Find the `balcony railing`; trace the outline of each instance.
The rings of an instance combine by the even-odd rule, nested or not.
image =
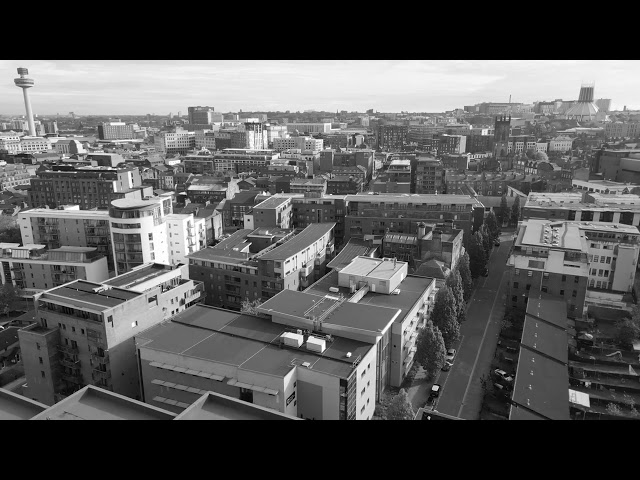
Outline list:
[[[62,357],[59,361],[60,365],[74,369],[79,369],[80,367],[80,361],[76,359],[75,360],[71,358],[67,357]]]
[[[105,352],[105,356],[101,356],[97,354],[91,354],[91,358],[93,362],[97,363],[99,365],[105,365],[109,363],[109,356]]]
[[[67,373],[63,371],[60,373],[60,377],[64,380],[68,382],[80,385],[83,384],[83,380],[79,370],[78,370],[73,373]]]
[[[69,355],[76,355],[80,352],[79,351],[77,347],[69,346],[71,345],[58,344],[57,347],[58,351],[65,353]]]
[[[94,369],[92,372],[92,377],[94,381],[96,381],[107,380],[111,378],[111,371],[109,370],[105,371]]]

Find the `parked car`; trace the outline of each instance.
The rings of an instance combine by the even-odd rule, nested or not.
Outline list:
[[[482,273],[482,276],[487,277],[489,276],[489,271],[488,267],[485,267]]]
[[[434,399],[438,397],[439,397],[441,386],[438,384],[434,384],[431,388],[430,394],[429,395],[429,399]]]
[[[446,360],[441,370],[444,371],[449,371],[450,369],[453,365],[453,363]]]
[[[495,240],[494,245],[496,247],[500,247],[500,240]]]
[[[455,359],[456,351],[455,349],[448,349],[446,354],[445,361],[453,363],[454,359]]]
[[[494,372],[495,375],[506,382],[513,382],[513,377],[508,374],[503,370],[499,369],[495,369]]]

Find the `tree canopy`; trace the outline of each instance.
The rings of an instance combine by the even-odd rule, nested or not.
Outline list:
[[[469,265],[472,278],[476,278],[482,274],[487,262],[487,257],[484,248],[482,234],[478,231],[469,239]]]
[[[17,289],[12,284],[8,283],[0,287],[0,312],[6,314],[20,307],[23,300],[21,296],[21,290]]]
[[[460,274],[462,282],[465,301],[468,301],[472,294],[473,289],[473,285],[469,262],[469,255],[467,251],[459,258],[458,263],[456,268]]]
[[[404,389],[401,389],[399,393],[392,399],[387,410],[387,414],[386,416],[387,420],[413,420],[415,417],[415,413],[409,400],[407,393]]]
[[[429,378],[431,378],[444,366],[446,353],[444,340],[440,331],[429,318],[424,327],[418,335],[416,343],[417,350],[415,356],[415,361],[426,371]]]
[[[458,322],[462,321],[464,317],[464,313],[466,306],[464,298],[464,294],[461,276],[457,269],[451,272],[446,281],[446,285],[450,288],[455,301],[456,307],[456,318]]]
[[[520,219],[520,197],[518,196],[517,195],[511,209],[511,219],[510,217],[511,224],[517,225],[517,224]]]
[[[4,215],[0,215],[0,242],[5,243],[22,243],[20,228],[15,218],[10,216]]]
[[[493,242],[499,237],[500,233],[500,227],[498,221],[494,212],[489,212],[489,214],[485,217],[484,221],[484,225],[486,226],[489,233],[491,242]]]
[[[507,200],[506,195],[503,195],[501,199],[501,203],[499,212],[496,215],[496,219],[501,227],[504,223],[509,217],[510,213]]]
[[[436,295],[434,305],[431,316],[433,323],[441,331],[445,344],[445,348],[450,348],[453,343],[459,338],[459,324],[457,320],[457,309],[454,297],[450,288],[446,285],[440,289]]]

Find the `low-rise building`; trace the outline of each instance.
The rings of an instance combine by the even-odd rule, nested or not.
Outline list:
[[[173,316],[202,300],[203,294],[202,283],[187,279],[184,265],[176,268],[167,265],[149,264],[101,283],[79,280],[36,294],[34,299],[36,323],[20,329],[19,336],[27,384],[24,395],[49,406],[84,386],[93,384],[132,398],[139,398],[139,380],[134,335]]]

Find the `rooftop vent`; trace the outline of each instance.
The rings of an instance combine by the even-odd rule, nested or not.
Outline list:
[[[347,352],[346,355],[347,358],[349,358],[353,355],[352,354],[351,352]]]
[[[291,346],[297,348],[301,346],[304,341],[304,338],[302,334],[300,334],[289,332],[285,332],[281,337],[283,340],[285,345]]]
[[[303,362],[301,365],[308,368],[311,368],[311,363],[307,362]]]

